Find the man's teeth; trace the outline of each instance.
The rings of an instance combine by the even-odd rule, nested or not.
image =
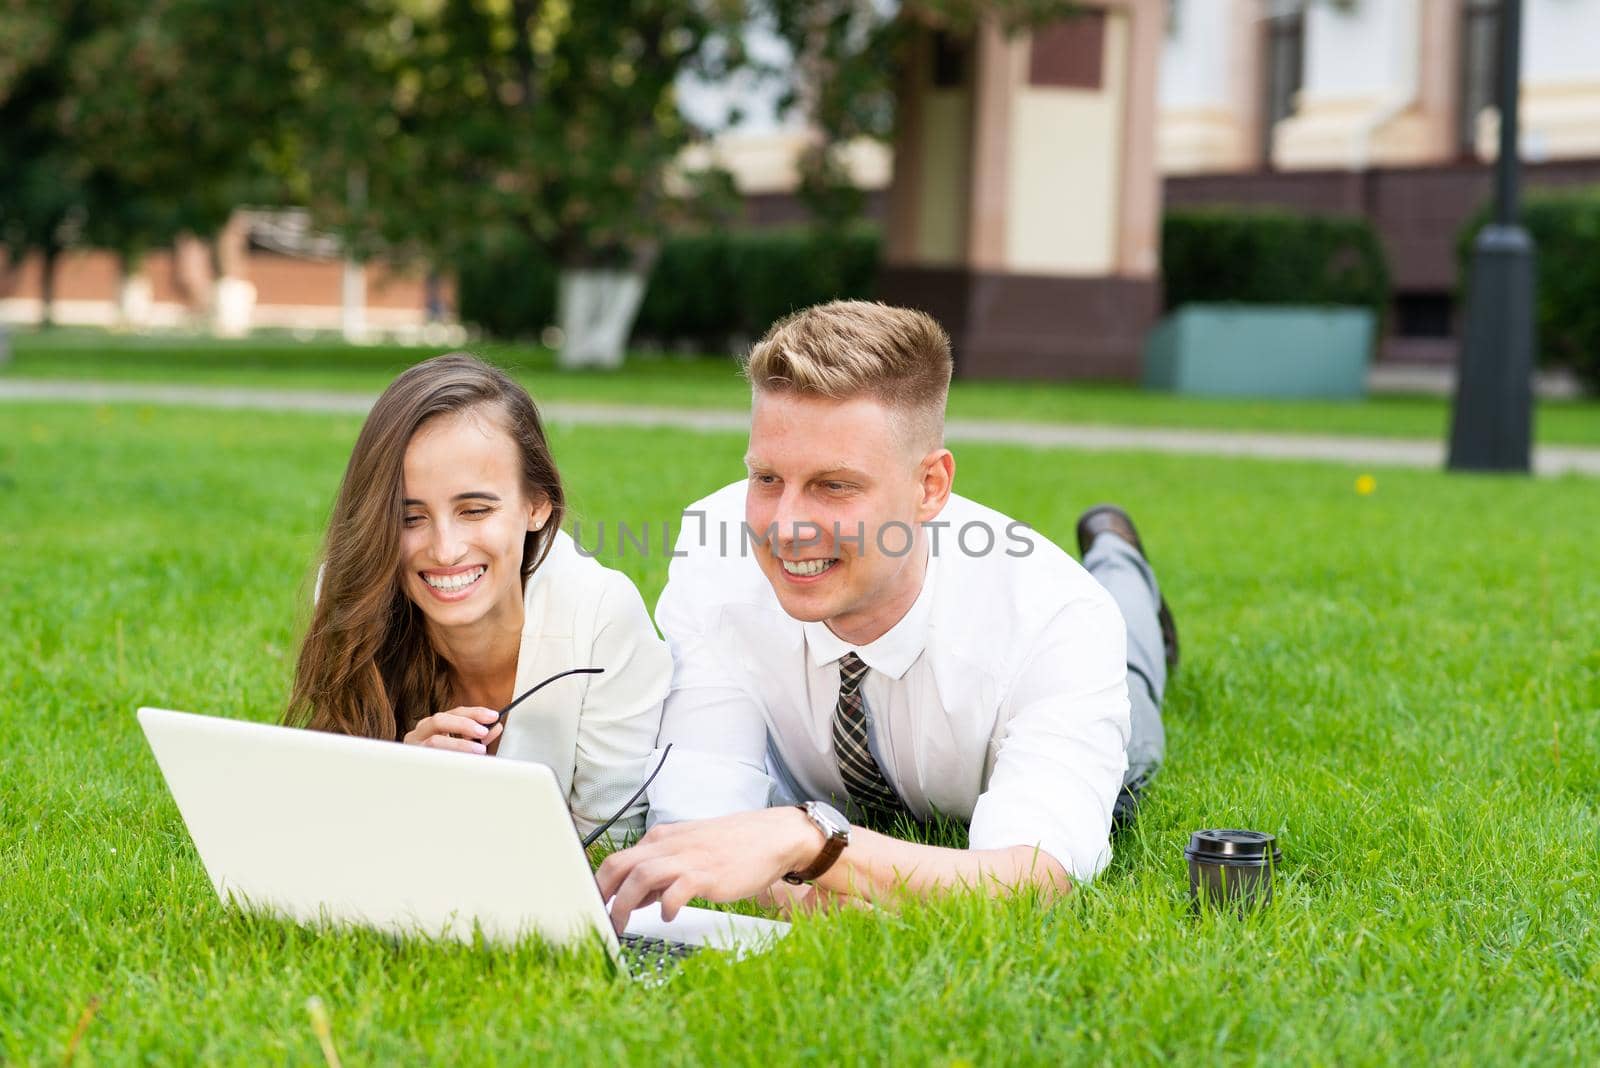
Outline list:
[[[457,591],[470,585],[484,574],[486,567],[481,566],[473,570],[449,576],[439,576],[423,574],[424,581],[434,588],[447,592]]]
[[[787,573],[797,576],[813,576],[821,573],[831,567],[837,561],[833,559],[821,559],[819,560],[799,561],[781,560],[782,567]]]

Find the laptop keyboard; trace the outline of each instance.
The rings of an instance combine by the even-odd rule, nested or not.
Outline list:
[[[651,936],[625,933],[619,936],[619,942],[626,955],[636,964],[653,965],[658,968],[681,960],[701,950],[702,946]]]

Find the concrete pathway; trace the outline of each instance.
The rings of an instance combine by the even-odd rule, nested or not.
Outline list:
[[[1444,443],[1418,439],[1008,422],[952,418],[946,425],[946,436],[951,442],[1071,448],[1334,462],[1368,466],[1439,468],[1445,461]],[[376,394],[218,386],[149,384],[0,378],[0,401],[63,401],[97,403],[135,403],[233,409],[364,415],[376,398]],[[743,432],[748,426],[746,413],[739,411],[605,404],[545,403],[540,410],[553,423],[580,426],[666,427],[702,432]],[[1543,445],[1535,450],[1534,469],[1540,475],[1579,474],[1600,477],[1600,448]]]
[[[1458,374],[1454,367],[1426,364],[1377,362],[1370,367],[1367,374],[1367,389],[1372,394],[1425,394],[1439,396],[1454,396]],[[1542,399],[1574,399],[1583,395],[1582,383],[1569,371],[1540,369],[1533,375],[1533,388],[1535,396]]]

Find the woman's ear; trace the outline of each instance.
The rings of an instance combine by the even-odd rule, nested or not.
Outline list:
[[[536,532],[542,530],[548,521],[553,510],[553,506],[549,498],[545,497],[537,504],[530,506],[527,530]]]

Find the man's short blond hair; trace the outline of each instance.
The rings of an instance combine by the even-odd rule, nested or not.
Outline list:
[[[840,400],[869,396],[899,414],[917,444],[932,448],[942,444],[944,416],[953,365],[950,338],[936,320],[921,311],[865,301],[835,301],[807,308],[778,321],[752,349],[744,369],[755,393],[790,393]]]

